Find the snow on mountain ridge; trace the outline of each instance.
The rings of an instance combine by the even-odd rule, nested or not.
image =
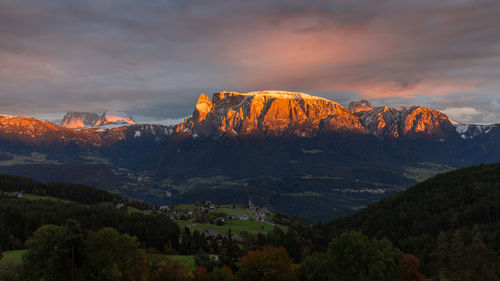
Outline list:
[[[263,90],[261,91],[254,91],[245,93],[235,92],[228,91],[220,92],[220,94],[228,94],[245,96],[262,97],[278,98],[291,99],[299,100],[299,99],[322,100],[326,100],[330,102],[337,103],[322,97],[316,96],[301,92],[284,91],[276,90]]]
[[[454,122],[455,129],[462,139],[471,139],[476,137],[480,135],[487,134],[495,127],[499,125],[497,124],[486,125],[468,124],[463,124]]]

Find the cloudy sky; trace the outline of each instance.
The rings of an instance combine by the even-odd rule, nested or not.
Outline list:
[[[32,0],[0,0],[0,113],[52,117],[67,111],[124,111],[144,119],[174,119],[190,115],[199,94],[227,90],[243,91],[273,89],[301,91],[329,98],[341,103],[366,98],[376,105],[386,104],[392,106],[419,104],[441,110],[458,122],[500,123],[500,1],[496,0],[382,0],[280,1],[258,0],[237,1],[231,0],[168,1],[164,0]]]

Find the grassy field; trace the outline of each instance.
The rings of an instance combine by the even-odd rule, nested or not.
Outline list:
[[[167,255],[167,258],[178,262],[184,265],[192,271],[194,271],[195,265],[194,255]]]
[[[218,213],[223,213],[227,215],[233,215],[237,217],[247,215],[251,220],[228,220],[224,225],[220,226],[212,224],[207,224],[187,221],[185,220],[176,220],[176,222],[182,229],[186,226],[192,231],[196,231],[213,228],[220,234],[226,234],[230,229],[232,233],[238,234],[244,231],[251,233],[260,233],[258,232],[266,233],[273,230],[274,226],[273,224],[266,222],[261,222],[255,221],[255,212],[243,205],[216,205],[217,209],[209,210],[209,213],[215,212]],[[173,207],[177,211],[178,215],[187,215],[188,212],[200,208],[193,204],[180,204]],[[275,214],[269,210],[267,214],[269,218],[272,218]],[[315,196],[312,194],[308,194],[305,196]]]
[[[134,207],[129,207],[131,206],[127,207],[127,210],[128,214],[138,213],[142,213],[148,215],[152,213],[152,210],[140,210]]]
[[[233,208],[233,205],[217,205],[217,209],[209,210],[209,213],[214,212],[220,213],[221,212],[226,214],[227,215],[234,215],[238,217],[245,215],[249,216],[249,218],[254,219],[255,219],[255,215],[253,210],[250,209],[245,206],[239,205],[235,205],[234,204],[235,208]],[[178,204],[180,205],[175,205],[175,210],[180,214],[188,215],[187,214],[188,211],[192,211],[199,208],[199,207],[193,204]],[[269,215],[271,215],[271,212],[269,212]]]
[[[63,202],[67,203],[72,201],[70,201],[50,196],[43,196],[31,194],[25,194],[24,197],[25,199],[30,200],[49,200],[54,201]]]
[[[172,188],[184,192],[191,190],[198,187],[206,187],[213,186],[211,187],[219,186],[217,187],[230,186],[245,186],[249,184],[245,182],[237,180],[231,180],[223,176],[217,176],[208,178],[198,177],[190,178],[184,181],[174,182],[169,180],[163,181],[161,185],[164,187]]]
[[[251,233],[266,233],[272,231],[275,225],[268,223],[264,222],[260,222],[248,220],[249,221],[239,220],[232,220],[226,223],[222,226],[220,226],[209,224],[205,224],[187,221],[178,220],[174,222],[176,222],[182,229],[186,226],[192,231],[197,231],[211,228],[215,230],[220,234],[226,234],[230,229],[232,233],[239,234],[244,231]],[[285,226],[280,226],[282,229],[286,230]]]
[[[219,205],[215,212],[222,212],[227,214],[228,215],[234,215],[238,217],[245,215],[249,216],[251,219],[255,218],[254,211],[246,207],[244,207],[240,205],[235,205],[235,208],[231,207],[234,205]]]
[[[45,164],[49,163],[51,164],[55,164],[58,162],[56,161],[47,159],[47,155],[35,152],[34,152],[30,155],[22,155],[10,154],[12,155],[12,159],[8,160],[1,160],[0,162],[0,166],[25,165],[28,164]]]
[[[3,254],[3,258],[0,261],[0,267],[3,266],[4,266],[9,263],[13,263],[18,264],[22,263],[22,257],[26,250],[14,250],[12,251],[8,251],[1,253]]]
[[[21,264],[22,262],[22,257],[26,250],[16,250],[12,251],[7,251],[2,253],[3,257],[0,261],[0,267],[7,265],[8,263]],[[190,255],[167,255],[167,258],[174,260],[184,265],[192,271],[194,270],[195,266],[194,256]]]
[[[324,196],[321,194],[316,192],[308,191],[304,191],[306,192],[294,193],[286,193],[286,194],[297,197],[305,197],[303,196],[310,197],[319,197]]]
[[[446,172],[452,170],[453,168],[449,166],[438,164],[430,162],[420,162],[418,167],[406,167],[405,170],[408,171],[404,174],[407,178],[412,179],[418,182],[421,182],[431,177],[437,175],[435,174]]]

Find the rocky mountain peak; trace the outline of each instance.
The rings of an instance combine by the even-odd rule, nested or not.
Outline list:
[[[363,100],[357,101],[353,101],[349,103],[348,110],[352,113],[354,113],[362,111],[367,111],[373,109],[373,108],[372,104],[368,101],[364,99]]]
[[[274,91],[257,91],[248,93],[228,92],[217,92],[210,101],[206,95],[201,95],[196,105],[193,117],[185,122],[182,128],[190,128],[194,134],[201,136],[219,136],[224,134],[277,136],[290,135],[306,137],[316,135],[322,131],[336,130],[364,132],[364,129],[356,116],[337,103],[326,99],[298,92]]]
[[[447,136],[454,131],[454,127],[448,117],[444,114],[435,110],[421,106],[391,108],[385,106],[381,107],[376,107],[368,111],[362,111],[355,113],[359,118],[364,127],[372,134],[379,137],[408,137],[425,136],[443,138]]]
[[[100,127],[108,125],[119,125],[136,124],[135,120],[129,115],[125,113],[121,112],[106,112],[104,113],[103,113],[99,120],[94,126],[95,127]]]
[[[193,114],[193,118],[198,123],[206,119],[207,114],[212,110],[213,106],[213,105],[210,99],[207,95],[203,94],[201,94],[196,104],[194,113]]]
[[[71,128],[88,128],[101,127],[111,125],[118,125],[137,124],[132,117],[124,113],[116,112],[106,112],[101,115],[91,112],[67,112],[64,116],[60,124],[62,127]]]
[[[100,117],[97,113],[85,112],[67,112],[64,116],[62,120],[60,125],[67,128],[81,128],[92,127],[96,124],[95,123],[99,121]]]

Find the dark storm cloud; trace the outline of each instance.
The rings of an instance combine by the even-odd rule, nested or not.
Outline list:
[[[0,112],[14,114],[58,113],[68,110],[118,110],[153,118],[177,118],[191,114],[194,102],[199,93],[226,90],[283,89],[304,91],[332,98],[342,103],[362,97],[371,98],[375,103],[404,104],[424,104],[446,112],[456,119],[474,122],[500,122],[498,91],[500,84],[500,1],[409,1],[320,1],[232,1],[92,0],[12,1],[0,0]]]

